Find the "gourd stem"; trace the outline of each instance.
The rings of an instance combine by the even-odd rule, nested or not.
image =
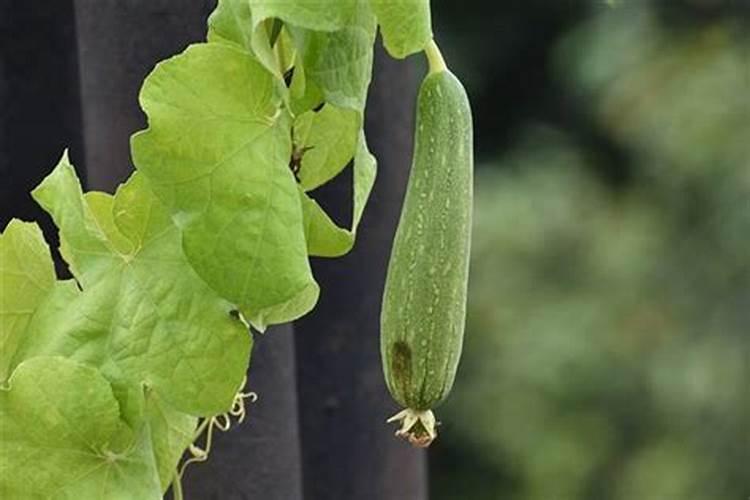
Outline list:
[[[424,50],[428,61],[430,74],[442,72],[447,70],[447,66],[439,48],[433,38]]]

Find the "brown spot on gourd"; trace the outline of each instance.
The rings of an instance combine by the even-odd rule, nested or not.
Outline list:
[[[411,370],[412,354],[411,349],[407,343],[402,341],[396,341],[391,348],[391,371],[396,382],[398,391],[405,395],[408,393],[408,389],[411,383]]]

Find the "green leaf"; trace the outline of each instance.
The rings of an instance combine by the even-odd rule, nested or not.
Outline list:
[[[23,222],[13,219],[0,236],[0,384],[4,383],[11,374],[11,362],[19,344],[21,343],[32,314],[48,294],[54,285],[56,277],[52,261],[41,231],[36,224]]]
[[[339,106],[363,111],[371,76],[376,25],[376,20],[367,0],[331,0],[322,2],[277,0],[252,1],[244,0],[221,0],[209,23],[209,41],[227,43],[251,52],[278,81],[284,80],[282,74],[295,63],[295,81],[292,90],[298,100],[305,96],[302,112],[312,108],[320,90],[328,101]],[[272,47],[270,36],[273,19],[281,19],[286,23]],[[300,105],[291,105],[294,112],[300,112]],[[287,99],[286,87],[278,94]],[[302,62],[294,55],[298,49]]]
[[[343,30],[350,26],[357,24],[360,16],[358,10],[360,0],[248,0],[252,13],[252,32],[251,41],[252,51],[262,62],[266,68],[280,80],[283,80],[282,74],[287,68],[282,67],[284,49],[283,45],[288,45],[293,40],[284,41],[283,36],[287,31],[287,27],[324,31]],[[281,20],[287,25],[283,31],[279,41],[282,47],[271,47],[270,33],[274,20]],[[286,100],[287,95],[282,93]]]
[[[311,255],[323,257],[336,257],[346,254],[353,246],[356,236],[356,232],[375,180],[377,163],[374,157],[369,151],[365,139],[364,132],[360,132],[353,168],[353,218],[350,231],[337,226],[316,202],[300,189],[305,220],[305,231],[308,247],[308,251]]]
[[[301,190],[300,195],[302,201],[305,218],[305,234],[307,241],[308,251],[310,255],[321,257],[336,257],[344,255],[352,248],[354,241],[353,233],[336,225],[319,205],[319,204]]]
[[[327,182],[338,174],[348,163],[353,157],[357,147],[359,132],[362,126],[359,112],[336,107],[327,103],[319,112],[309,111],[297,117],[294,126],[294,134],[295,148],[305,151],[302,157],[301,166],[298,176],[302,188],[306,191],[312,190]]]
[[[293,39],[286,27],[282,26],[281,30],[274,44],[274,49],[278,63],[278,66],[282,73],[284,73],[292,69],[296,61],[297,50]]]
[[[256,22],[258,16],[253,16],[253,30],[251,36],[251,42],[252,52],[271,74],[275,77],[279,84],[283,84],[283,70],[277,55],[271,43],[271,32],[273,24],[273,20],[269,19],[265,22]],[[286,86],[282,85],[283,89],[281,94],[283,97]]]
[[[161,491],[146,424],[134,431],[120,419],[118,404],[107,381],[96,369],[59,357],[40,357],[23,362],[14,372],[7,387],[0,389],[0,497],[11,499],[34,499],[51,498],[63,500],[156,500],[161,498]]]
[[[431,19],[430,0],[369,0],[376,15],[381,28],[381,32],[386,49],[393,58],[401,59],[423,50],[433,37]]]
[[[149,129],[132,137],[133,155],[136,166],[148,179],[153,190],[166,204],[183,232],[183,247],[189,261],[200,276],[222,296],[238,305],[248,319],[258,328],[295,319],[309,311],[317,301],[319,290],[311,274],[304,237],[302,211],[295,179],[288,166],[291,155],[291,121],[287,113],[280,110],[281,100],[274,91],[274,78],[259,63],[244,52],[219,44],[193,45],[182,54],[159,64],[146,81],[141,92],[141,103],[149,118]]]
[[[173,408],[153,391],[148,391],[146,397],[146,415],[151,429],[152,445],[161,484],[162,492],[166,490],[173,480],[175,471],[182,456],[187,447],[193,442],[197,424],[196,418],[178,411]]]
[[[219,0],[217,7],[212,13],[208,20],[208,28],[207,41],[215,43],[226,43],[236,45],[246,50],[251,51],[252,47],[251,41],[252,33],[252,16],[249,0]]]
[[[335,257],[343,255],[351,249],[354,243],[357,227],[374,181],[375,167],[374,157],[369,154],[361,129],[362,121],[359,112],[337,107],[327,104],[318,112],[306,112],[296,119],[294,129],[295,149],[304,152],[298,177],[300,181],[302,206],[304,217],[308,254],[323,257]],[[304,193],[322,185],[340,173],[355,155],[357,153],[354,169],[355,174],[353,190],[354,214],[353,222],[350,230],[338,227],[324,211],[317,202]]]
[[[55,282],[54,270],[48,248],[37,225],[12,220],[0,237],[0,290],[13,290],[17,293],[0,293],[0,356],[3,372],[0,384],[4,384],[10,375],[14,356],[19,345],[28,339],[27,327],[32,314],[48,308],[68,309],[79,295],[79,290],[73,281]],[[151,426],[154,451],[163,489],[169,484],[178,460],[191,441],[196,419],[173,409],[154,392],[149,390],[148,406],[145,410],[143,390],[140,384],[124,384],[112,389],[122,412],[122,419],[133,428],[140,423],[145,412]],[[111,197],[100,193],[87,193],[86,199],[95,213],[113,220],[103,208],[112,206]],[[116,227],[109,225],[110,234],[116,234]],[[128,247],[132,246],[131,242],[119,236]],[[59,339],[65,343],[70,339]]]
[[[373,49],[376,32],[376,19],[365,0],[358,0],[356,13],[348,24],[335,31],[318,31],[296,27],[290,27],[290,31],[296,42],[302,61],[306,80],[314,82],[321,90],[327,102],[338,106],[363,111],[366,101],[367,91],[371,80],[373,59]]]
[[[286,30],[282,30],[273,47],[270,37],[273,20],[256,25],[250,6],[249,0],[220,0],[216,8],[209,18],[209,27],[207,39],[211,43],[221,43],[230,45],[245,52],[259,61],[271,74],[275,79],[275,90],[284,102],[288,102],[289,92],[284,81],[284,73],[293,65],[296,49]]]
[[[304,66],[298,63],[294,68],[292,79],[289,89],[291,100],[290,105],[292,113],[296,116],[316,108],[324,103],[324,97],[322,92],[318,86],[312,81],[308,81],[304,73]]]
[[[150,386],[178,410],[194,415],[213,415],[229,409],[245,374],[252,340],[241,322],[231,316],[232,305],[220,298],[195,274],[182,253],[179,231],[140,175],[136,174],[120,188],[111,203],[114,223],[96,224],[103,216],[96,217],[83,194],[73,168],[64,157],[58,166],[33,193],[34,198],[50,213],[60,229],[60,237],[68,256],[76,262],[75,276],[83,286],[82,293],[63,284],[56,287],[33,317],[14,359],[16,363],[35,356],[61,355],[99,367],[107,378],[117,385]],[[110,238],[115,229],[130,242],[134,252],[122,255]],[[101,262],[110,262],[109,269],[101,270]],[[100,199],[97,211],[105,204]]]
[[[113,211],[114,198],[105,192],[94,192],[85,193],[84,198],[92,216],[96,222],[98,228],[107,241],[111,244],[112,250],[123,255],[130,255],[136,250],[132,242],[122,234],[116,225]],[[137,210],[137,206],[132,208]]]
[[[60,250],[71,272],[78,280],[84,288],[95,284],[111,271],[112,267],[117,267],[120,259],[117,247],[122,241],[119,237],[113,240],[108,239],[107,233],[113,230],[108,216],[102,216],[102,205],[110,202],[101,200],[101,196],[97,195],[91,196],[90,199],[97,198],[91,207],[81,194],[68,198],[64,198],[57,201],[58,205],[65,206],[66,210],[60,212],[58,225],[68,225],[71,233],[75,232],[78,237],[74,238],[61,238]],[[66,150],[61,159],[58,166],[66,166],[72,170]],[[64,172],[61,167],[47,178],[56,179],[70,174]],[[34,192],[39,196],[44,196],[45,187],[41,186]],[[75,221],[68,218],[74,217]],[[79,183],[76,178],[75,184]]]
[[[309,29],[330,31],[343,28],[350,24],[352,18],[356,15],[358,0],[248,0],[255,17],[255,25],[267,19],[276,18],[293,25]]]
[[[376,178],[377,166],[377,160],[369,150],[365,136],[364,131],[360,131],[359,141],[356,154],[354,160],[353,181],[354,185],[353,202],[353,230],[355,231],[360,221],[372,190]]]

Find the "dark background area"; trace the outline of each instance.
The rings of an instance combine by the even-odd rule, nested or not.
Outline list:
[[[433,2],[436,36],[453,71],[465,82],[474,107],[477,157],[476,212],[465,354],[452,396],[438,411],[440,437],[429,453],[429,497],[435,500],[737,500],[750,497],[750,44],[750,3],[743,0],[566,0]],[[245,426],[220,437],[211,461],[188,472],[187,498],[213,498],[415,500],[427,497],[425,456],[396,441],[382,421],[394,409],[383,388],[377,349],[377,311],[387,257],[410,158],[413,99],[421,69],[419,57],[396,63],[379,54],[368,114],[368,135],[380,162],[379,179],[354,252],[342,260],[314,262],[324,295],[315,314],[260,339],[249,379],[257,378],[261,398]],[[40,221],[53,248],[55,232],[27,193],[48,173],[66,147],[90,189],[110,189],[128,173],[127,136],[144,125],[136,100],[138,85],[154,63],[202,37],[211,1],[0,0],[0,228],[12,217]],[[336,203],[345,185],[334,183],[323,195],[323,203]]]

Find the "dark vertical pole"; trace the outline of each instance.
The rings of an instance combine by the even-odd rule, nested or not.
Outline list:
[[[130,174],[129,136],[145,126],[145,118],[138,107],[137,96],[143,79],[156,63],[181,51],[189,44],[205,39],[206,19],[216,0],[75,0],[77,20],[86,153],[90,188],[110,190]],[[280,500],[301,500],[301,474],[294,367],[294,351],[291,326],[273,329],[257,340],[249,374],[249,389],[259,392],[259,402],[249,406],[247,420],[227,434],[217,433],[209,462],[189,467],[184,485],[185,498],[199,500],[243,500],[247,499]]]
[[[86,147],[85,159],[89,170],[89,188],[110,190],[127,178],[132,170],[129,148],[129,139],[134,132],[145,127],[145,118],[138,105],[138,94],[143,80],[157,62],[182,51],[188,44],[205,39],[207,17],[216,0],[75,0],[83,119]]]
[[[384,385],[379,352],[379,317],[381,297],[391,244],[404,194],[411,158],[415,101],[418,82],[418,71],[412,62],[398,62],[385,57],[382,51],[377,54],[375,76],[367,112],[368,142],[379,160],[378,177],[370,204],[366,210],[355,249],[346,258],[314,261],[314,273],[322,288],[320,301],[313,313],[295,324],[302,441],[305,500],[418,500],[426,498],[426,458],[424,452],[396,439],[384,420],[399,409],[391,400]],[[351,202],[350,184],[339,181],[324,189],[318,197],[325,206],[344,213]]]
[[[79,110],[75,31],[72,0],[1,0],[0,5],[0,230],[12,217],[41,221],[47,235],[52,239],[51,222],[28,194],[52,169],[65,148],[71,148],[71,156],[78,159],[81,151],[80,117]]]

